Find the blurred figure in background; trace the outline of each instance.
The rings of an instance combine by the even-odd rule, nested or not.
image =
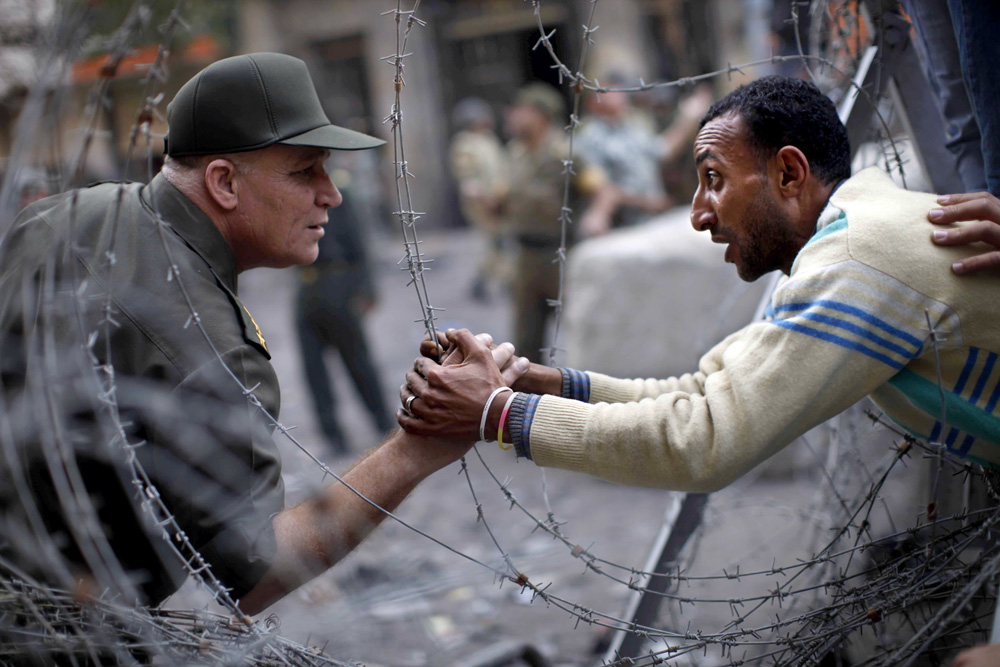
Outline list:
[[[565,113],[564,101],[555,89],[544,83],[532,83],[521,89],[506,116],[506,131],[512,137],[508,145],[510,189],[504,208],[508,228],[517,247],[518,255],[512,285],[514,304],[514,344],[517,351],[534,362],[543,363],[541,351],[545,344],[545,328],[551,309],[546,300],[557,297],[559,287],[558,266],[553,260],[561,242],[560,220],[565,176],[563,162],[569,151],[559,120]]]
[[[945,144],[955,157],[957,170],[966,192],[989,190],[993,195],[1000,195],[1000,136],[994,110],[1000,88],[992,76],[982,76],[980,72],[988,71],[997,50],[993,43],[995,26],[1000,18],[1000,11],[994,2],[989,3],[972,0],[903,0],[903,5],[915,30],[916,44],[923,56],[921,62],[944,122]]]
[[[18,193],[18,211],[35,202],[51,195],[50,181],[44,170],[32,167],[25,167],[17,170],[14,176],[16,192]]]
[[[649,125],[636,118],[630,99],[630,93],[616,92],[589,95],[585,99],[586,117],[578,135],[579,154],[585,166],[581,172],[580,185],[582,193],[590,197],[589,205],[581,218],[580,233],[587,237],[605,234],[614,227],[638,224],[663,211],[673,204],[664,187],[661,167],[676,160],[685,152],[701,118],[712,102],[711,88],[703,86],[681,102],[676,117],[666,130],[656,136]],[[602,85],[619,88],[631,85],[620,75],[612,75]]]
[[[466,98],[458,102],[453,111],[453,121],[457,131],[451,141],[449,152],[451,172],[457,185],[462,215],[481,235],[486,245],[485,253],[479,266],[471,291],[472,299],[488,303],[490,282],[504,284],[509,281],[510,270],[505,259],[501,209],[508,190],[507,173],[507,160],[504,148],[495,131],[495,119],[491,107],[481,98]]]
[[[345,198],[340,207],[327,209],[328,223],[319,244],[319,253],[316,262],[298,270],[299,286],[296,301],[296,321],[304,371],[313,400],[317,419],[331,451],[336,455],[345,455],[350,449],[336,414],[336,402],[330,375],[324,359],[324,352],[331,348],[339,353],[378,430],[383,434],[395,428],[395,421],[386,406],[377,370],[370,356],[362,319],[376,305],[376,293],[370,267],[364,221],[351,196],[351,173],[339,168],[331,174]]]
[[[771,43],[773,55],[784,57],[802,55],[808,55],[810,51],[811,12],[808,6],[796,0],[773,0],[771,11]],[[784,76],[800,78],[808,78],[804,60],[792,59],[776,63],[774,73]],[[796,17],[792,16],[794,6]]]

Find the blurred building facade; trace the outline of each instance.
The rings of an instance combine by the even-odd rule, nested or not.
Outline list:
[[[426,224],[446,226],[459,217],[454,187],[445,167],[453,104],[464,97],[479,96],[501,112],[521,86],[535,79],[559,85],[559,75],[544,47],[535,49],[541,20],[560,58],[574,71],[578,64],[583,29],[592,8],[591,0],[543,0],[538,17],[527,0],[424,0],[418,14],[427,26],[416,27],[407,47],[404,108],[407,159],[421,186],[415,205],[427,213]],[[181,33],[169,60],[170,77],[162,89],[168,101],[184,81],[209,62],[232,54],[269,50],[288,53],[306,60],[331,120],[389,139],[391,128],[384,123],[394,99],[393,71],[383,58],[395,53],[396,21],[383,13],[396,7],[395,0],[229,0],[213,11],[226,13],[223,30],[208,31],[197,25]],[[588,77],[614,71],[650,81],[705,72],[730,54],[718,53],[719,21],[738,22],[743,13],[743,0],[608,0],[597,5],[595,42],[587,56]],[[120,178],[128,155],[131,128],[140,105],[144,66],[155,58],[157,44],[148,40],[134,48],[111,84],[81,181]],[[87,98],[100,80],[104,57],[99,53],[77,58],[67,69],[67,90],[60,105],[58,121],[48,124],[33,147],[33,163],[50,162],[62,155],[63,165],[47,164],[49,170],[65,170],[79,143]],[[15,142],[15,123],[21,100],[16,94],[4,101],[5,123],[0,135],[0,170],[10,156]],[[391,145],[382,150],[381,187],[386,196],[392,193]],[[153,120],[154,154],[160,156],[166,118]],[[146,169],[134,161],[130,168],[129,178],[144,178]],[[59,16],[50,10],[42,14],[55,21]],[[45,8],[52,0],[31,0]]]
[[[424,0],[418,13],[427,26],[417,27],[407,46],[405,116],[407,160],[422,185],[417,206],[428,212],[428,224],[447,224],[458,215],[453,183],[445,169],[448,141],[454,130],[450,125],[450,110],[458,100],[468,97],[483,98],[500,113],[524,84],[538,79],[559,86],[559,76],[548,53],[541,47],[533,49],[539,38],[539,18],[547,31],[557,30],[551,39],[560,58],[574,71],[578,65],[583,25],[588,22],[591,0],[544,0],[537,18],[531,3],[521,0]],[[388,140],[390,128],[381,122],[391,108],[394,95],[393,72],[383,59],[394,52],[396,24],[382,13],[395,7],[395,2],[358,2],[351,0],[245,0],[239,18],[240,50],[282,50],[308,62],[330,117],[336,123],[364,126]],[[593,77],[612,70],[649,81],[697,73],[716,64],[714,29],[715,2],[688,0],[611,0],[598,4],[596,22],[600,27],[585,70]],[[739,9],[741,2],[729,2]]]

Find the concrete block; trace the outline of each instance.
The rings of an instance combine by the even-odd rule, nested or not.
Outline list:
[[[724,336],[750,322],[768,282],[767,276],[749,285],[738,278],[734,266],[724,263],[724,246],[711,243],[709,234],[696,232],[689,223],[689,207],[678,207],[645,225],[619,230],[606,236],[584,241],[571,251],[568,264],[565,319],[566,335],[562,346],[568,350],[565,363],[571,367],[625,377],[665,377],[695,370],[699,357]]]

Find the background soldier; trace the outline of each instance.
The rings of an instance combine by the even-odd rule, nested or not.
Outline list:
[[[519,250],[512,284],[514,303],[514,344],[517,351],[535,362],[542,362],[541,350],[545,345],[545,327],[551,308],[546,301],[558,295],[558,265],[554,263],[555,254],[560,245],[560,219],[564,188],[563,161],[567,156],[568,147],[557,120],[564,114],[564,103],[559,94],[547,84],[533,83],[520,90],[506,117],[508,133],[513,137],[508,146],[510,165],[510,190],[505,209],[508,228]]]
[[[478,301],[488,301],[490,282],[506,283],[509,279],[509,270],[504,257],[502,205],[508,191],[507,172],[508,162],[504,147],[495,133],[495,121],[492,109],[479,97],[460,100],[453,112],[454,124],[459,130],[452,139],[449,151],[451,171],[457,185],[462,215],[480,234],[487,247],[471,289],[471,296]]]
[[[348,441],[340,426],[336,411],[336,402],[329,371],[324,359],[324,350],[331,349],[338,351],[345,367],[358,390],[378,430],[384,434],[395,428],[395,421],[386,406],[377,370],[371,358],[362,319],[375,306],[376,298],[364,228],[357,206],[352,203],[347,187],[340,185],[345,200],[340,207],[329,209],[325,235],[319,240],[319,253],[316,262],[298,271],[299,287],[296,300],[296,320],[304,373],[312,395],[317,419],[333,453],[343,455],[349,451]]]

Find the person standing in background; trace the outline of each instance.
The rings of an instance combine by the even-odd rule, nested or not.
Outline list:
[[[458,102],[453,111],[453,123],[458,130],[450,142],[449,155],[451,173],[457,185],[461,212],[466,221],[476,229],[485,242],[486,248],[471,289],[471,295],[476,301],[485,302],[489,301],[489,287],[491,282],[508,283],[510,271],[504,256],[503,222],[501,207],[508,190],[506,153],[500,140],[495,133],[495,119],[491,107],[481,98],[466,98]]]
[[[628,92],[613,91],[586,97],[587,115],[579,133],[579,155],[584,164],[579,181],[580,189],[591,198],[581,218],[580,233],[587,237],[605,234],[615,227],[642,224],[674,203],[666,191],[662,174],[663,167],[677,160],[686,150],[701,117],[711,104],[712,96],[710,87],[701,86],[679,104],[677,113],[667,128],[659,135],[637,119]],[[628,88],[629,82],[619,74],[612,74],[604,85],[616,88]]]
[[[364,227],[358,209],[347,196],[340,206],[329,210],[325,233],[319,242],[319,256],[314,264],[298,269],[298,289],[296,299],[296,322],[303,368],[313,401],[317,419],[331,451],[336,455],[348,454],[349,445],[336,414],[336,401],[329,371],[323,353],[330,348],[337,351],[380,433],[385,434],[396,426],[386,406],[377,370],[371,358],[362,320],[376,305],[376,292],[372,276]],[[350,174],[344,170],[336,170],[334,174],[342,194],[350,191]]]
[[[558,92],[546,83],[532,83],[521,89],[506,116],[507,131],[512,138],[508,145],[510,188],[504,209],[508,227],[519,251],[512,285],[514,304],[514,344],[519,353],[536,362],[542,362],[541,350],[545,344],[545,326],[551,310],[547,300],[557,297],[559,284],[559,271],[554,259],[561,242],[560,220],[565,179],[563,161],[568,156],[568,146],[557,120],[564,115],[564,103]]]
[[[14,176],[15,187],[18,195],[18,210],[20,211],[32,203],[49,196],[51,192],[50,182],[46,173],[42,168],[26,167],[18,170]]]

